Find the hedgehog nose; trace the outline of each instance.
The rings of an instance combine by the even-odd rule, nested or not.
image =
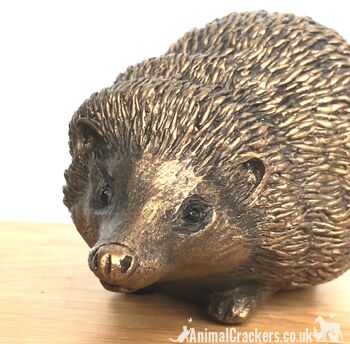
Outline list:
[[[128,247],[122,245],[114,244],[108,244],[99,247],[98,249],[91,249],[89,256],[89,264],[90,268],[94,273],[98,277],[104,281],[113,284],[117,284],[130,277],[136,267],[137,259],[135,255],[131,251]]]

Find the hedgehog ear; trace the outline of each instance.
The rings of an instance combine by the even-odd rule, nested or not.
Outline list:
[[[95,124],[90,120],[86,118],[81,118],[77,121],[76,125],[78,132],[82,142],[83,146],[88,147],[92,147],[96,148],[104,144],[104,140],[102,134]]]
[[[267,176],[267,170],[265,161],[260,157],[253,155],[248,155],[250,156],[243,157],[241,161],[238,165],[234,174],[235,176],[235,195],[239,201],[243,202],[248,202],[253,201],[263,188],[266,182]]]

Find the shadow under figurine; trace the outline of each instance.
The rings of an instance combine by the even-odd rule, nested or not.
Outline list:
[[[349,269],[350,245],[350,46],[334,31],[318,24],[309,18],[260,11],[248,13],[235,13],[187,33],[162,56],[149,59],[127,69],[112,86],[92,95],[74,114],[69,127],[71,165],[65,173],[64,202],[69,209],[77,229],[90,247],[89,266],[106,289],[119,292],[134,292],[151,286],[164,292],[175,294],[206,303],[209,314],[218,321],[231,324],[243,322],[262,299],[279,290],[310,286],[332,280]]]

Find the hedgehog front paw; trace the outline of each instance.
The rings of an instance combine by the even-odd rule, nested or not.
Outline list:
[[[232,324],[236,324],[245,322],[249,315],[256,307],[263,297],[263,296],[267,294],[267,289],[261,286],[251,285],[245,285],[236,287],[232,290],[221,292],[216,292],[212,294],[209,301],[208,310],[210,316],[222,323]]]

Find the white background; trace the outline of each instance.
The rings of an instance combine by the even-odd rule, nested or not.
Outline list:
[[[118,74],[128,66],[144,59],[164,53],[170,44],[191,28],[199,27],[216,18],[237,11],[265,9],[269,11],[290,12],[300,15],[308,15],[322,24],[334,28],[350,42],[350,22],[348,1],[218,1],[75,1],[1,1],[0,6],[0,114],[1,118],[0,145],[1,152],[0,167],[0,220],[25,220],[45,222],[70,222],[70,215],[62,203],[63,170],[71,163],[67,145],[68,137],[68,124],[71,116],[84,99],[92,93],[110,85]]]

